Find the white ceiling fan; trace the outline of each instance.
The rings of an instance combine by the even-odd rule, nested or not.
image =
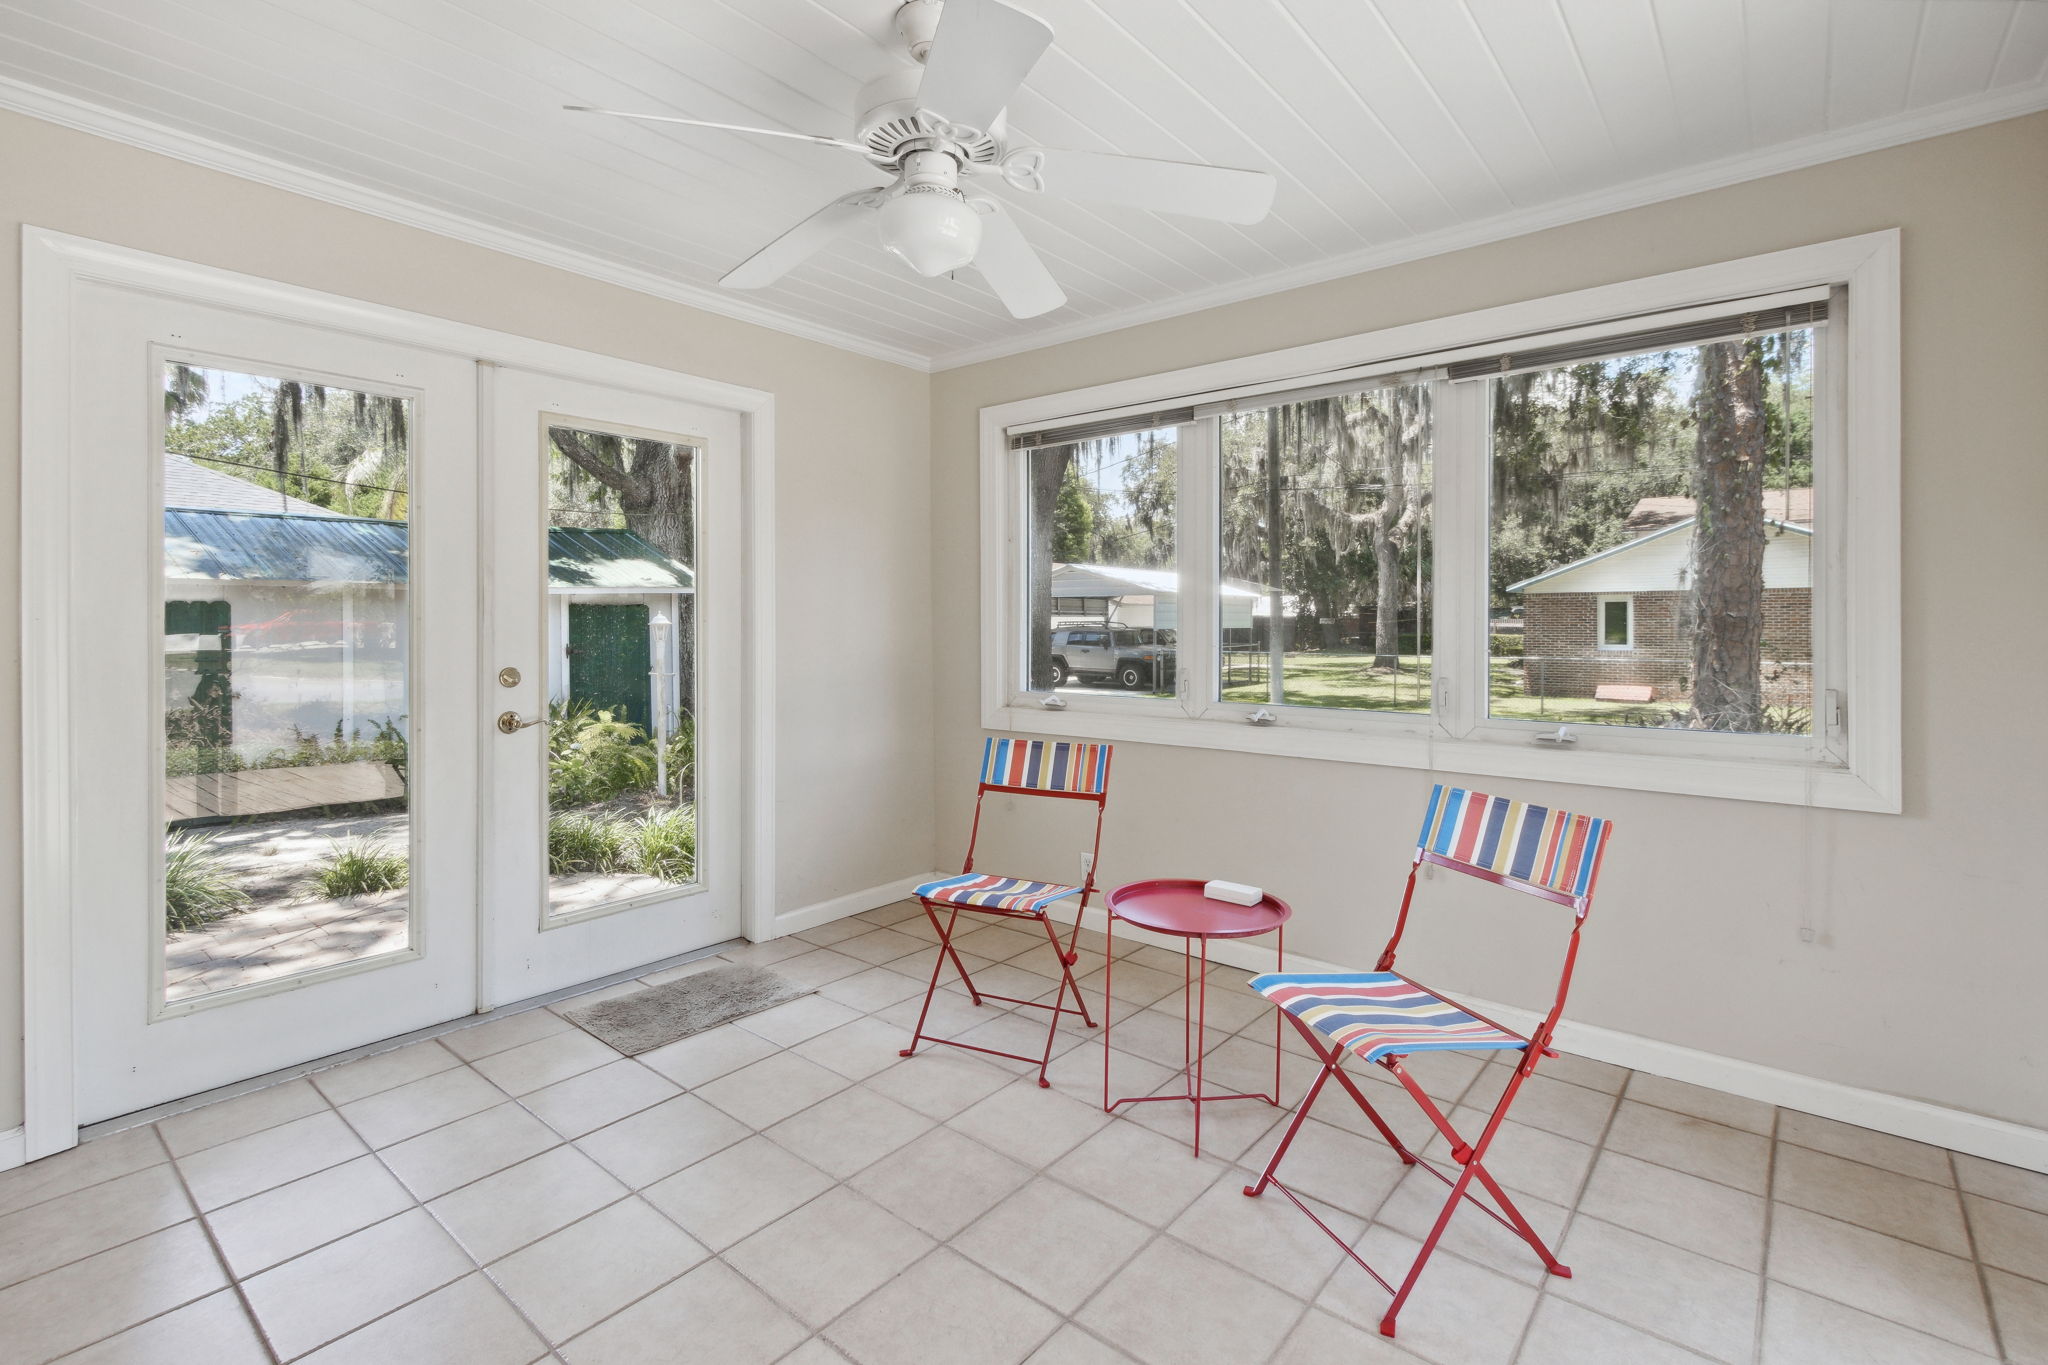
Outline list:
[[[923,276],[935,277],[972,264],[1015,317],[1030,318],[1063,305],[1065,296],[1006,209],[996,200],[962,188],[969,176],[995,175],[1016,190],[1115,203],[1236,223],[1257,223],[1271,209],[1276,183],[1266,172],[1010,143],[1004,108],[1053,39],[1046,23],[999,0],[909,0],[895,11],[895,28],[922,69],[908,68],[871,82],[861,90],[852,139],[759,128],[668,115],[568,106],[575,111],[796,139],[851,150],[894,179],[891,184],[842,196],[804,220],[726,274],[719,283],[730,288],[765,288],[853,225],[874,219],[882,245]]]

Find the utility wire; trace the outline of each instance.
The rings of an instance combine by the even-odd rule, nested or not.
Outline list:
[[[360,490],[409,494],[407,488],[373,485],[299,471],[288,471],[283,477],[287,480],[296,479],[329,483]],[[228,460],[213,456],[191,456],[186,457],[204,465],[226,465],[231,467],[251,469],[274,476],[278,475],[275,466]],[[265,489],[269,491],[288,492],[281,489]]]

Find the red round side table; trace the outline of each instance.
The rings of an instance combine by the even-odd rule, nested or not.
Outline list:
[[[1204,894],[1204,882],[1190,879],[1155,879],[1122,885],[1108,892],[1104,1002],[1104,1110],[1112,1113],[1121,1105],[1168,1100],[1186,1100],[1194,1105],[1194,1154],[1199,1157],[1202,1104],[1219,1100],[1256,1099],[1278,1106],[1280,1074],[1280,1018],[1275,1010],[1274,1087],[1271,1094],[1241,1093],[1209,1096],[1203,1088],[1204,1049],[1198,1045],[1205,1030],[1207,949],[1209,940],[1242,938],[1276,933],[1276,971],[1284,970],[1284,925],[1291,916],[1291,907],[1268,893],[1256,904],[1247,906],[1211,899]],[[1185,1093],[1109,1099],[1109,1080],[1115,925],[1120,921],[1141,929],[1184,938],[1184,1036],[1189,1039],[1183,1073]]]

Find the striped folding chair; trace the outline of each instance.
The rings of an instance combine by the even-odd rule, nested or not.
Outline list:
[[[911,1044],[899,1054],[910,1057],[924,1041],[1038,1064],[1040,1087],[1049,1087],[1046,1071],[1061,1014],[1079,1013],[1089,1028],[1095,1026],[1072,974],[1081,919],[1093,890],[1112,749],[1105,744],[989,738],[985,745],[969,847],[960,875],[923,884],[915,891],[939,939],[939,950]],[[990,793],[1092,801],[1096,807],[1094,849],[1082,886],[1073,886],[975,872],[974,861],[984,798]],[[1047,934],[1061,968],[1061,987],[1052,1005],[988,993],[977,988],[952,943],[961,913],[1037,921]],[[993,1001],[1051,1011],[1043,1055],[1034,1057],[926,1035],[925,1024],[946,963],[951,963],[976,1006]],[[1076,898],[1074,927],[1064,948],[1050,919],[1050,908],[1068,898]],[[1070,990],[1075,1004],[1065,1004]]]
[[[1295,973],[1262,975],[1248,983],[1281,1009],[1323,1064],[1258,1181],[1243,1191],[1249,1197],[1277,1187],[1393,1297],[1379,1326],[1383,1335],[1394,1336],[1396,1318],[1461,1201],[1468,1201],[1528,1242],[1551,1274],[1570,1277],[1484,1165],[1484,1159],[1520,1088],[1542,1057],[1557,1055],[1549,1045],[1563,1008],[1611,822],[1437,784],[1432,793],[1394,931],[1372,973]],[[1430,863],[1571,908],[1575,913],[1552,1008],[1526,1038],[1393,971],[1420,869]],[[1360,1107],[1405,1164],[1422,1166],[1451,1189],[1442,1209],[1398,1288],[1372,1268],[1275,1176],[1282,1160],[1318,1096],[1333,1077]],[[1476,1141],[1461,1136],[1401,1062],[1420,1051],[1520,1051],[1522,1056]],[[1341,1065],[1347,1053],[1390,1072],[1449,1143],[1455,1177],[1408,1149]],[[1469,1188],[1475,1180],[1496,1203],[1492,1208]]]

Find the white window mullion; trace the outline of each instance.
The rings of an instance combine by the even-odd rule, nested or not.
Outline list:
[[[1202,717],[1217,700],[1219,617],[1218,580],[1220,506],[1218,418],[1210,417],[1180,427],[1175,532],[1176,560],[1180,587],[1176,651],[1178,700],[1190,717]]]
[[[1438,381],[1433,391],[1435,500],[1432,517],[1434,589],[1433,594],[1433,671],[1436,732],[1441,738],[1463,738],[1483,714],[1488,661],[1488,386],[1480,381]]]
[[[1851,416],[1844,386],[1846,370],[1840,354],[1851,327],[1845,290],[1837,288],[1830,305],[1837,324],[1816,336],[1813,355],[1814,421],[1812,454],[1815,507],[1815,550],[1811,558],[1810,613],[1812,724],[1817,758],[1838,763],[1850,761],[1846,688],[1849,659],[1847,627],[1856,586],[1846,570],[1851,542],[1850,503],[1851,480],[1846,453]]]

